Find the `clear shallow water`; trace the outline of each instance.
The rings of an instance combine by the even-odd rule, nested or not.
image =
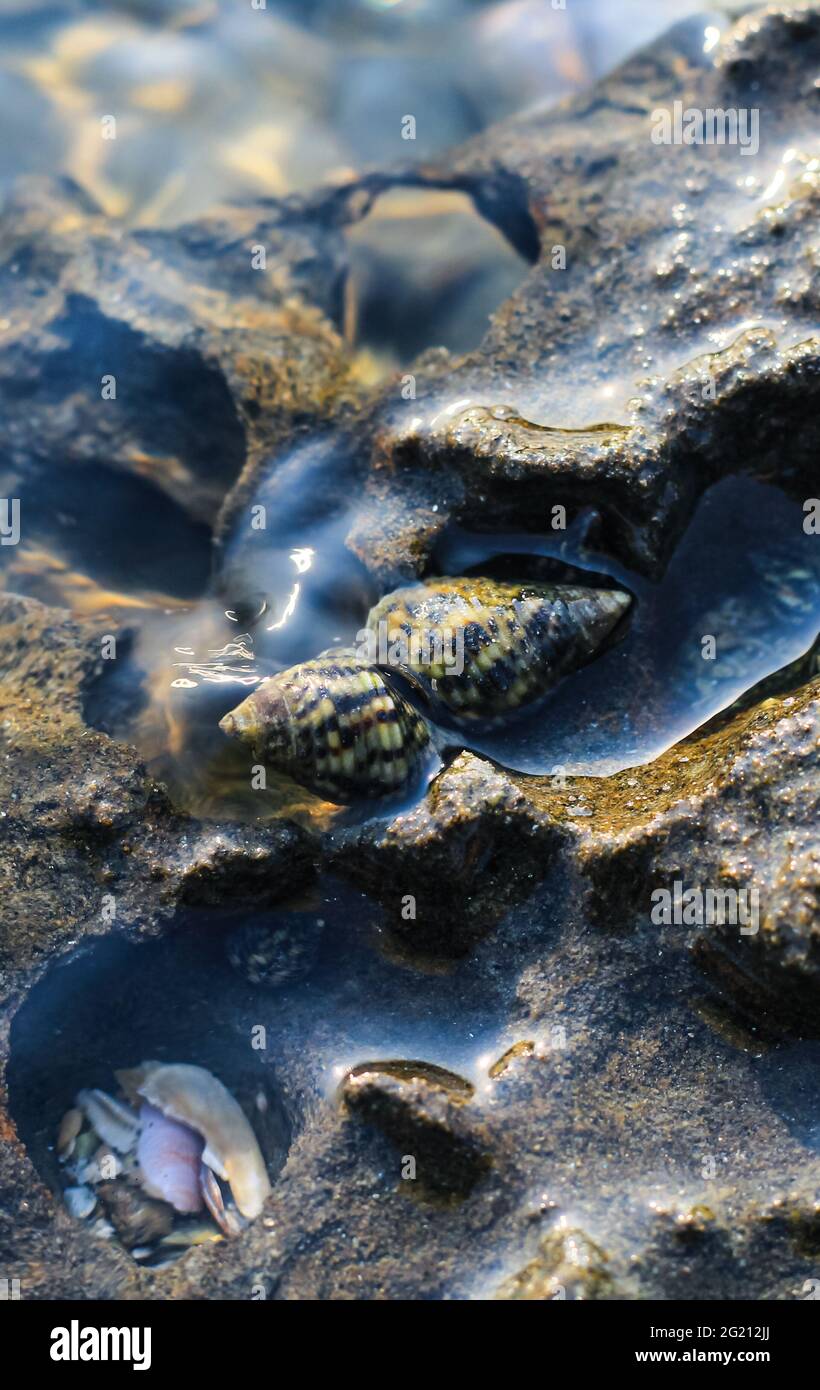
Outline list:
[[[20,1132],[41,1171],[54,1184],[58,1169],[53,1149],[58,1121],[81,1087],[113,1088],[113,1070],[149,1059],[193,1062],[214,1071],[242,1101],[265,1142],[264,1114],[283,1115],[287,1132],[298,1132],[319,1098],[332,1098],[347,1070],[370,1060],[410,1057],[443,1066],[478,1085],[506,1046],[499,998],[495,1002],[476,962],[410,962],[385,928],[383,910],[364,894],[326,878],[298,906],[323,924],[322,945],[310,978],[272,990],[252,985],[227,964],[226,942],[231,929],[250,920],[248,914],[229,910],[188,912],[168,937],[135,945],[118,938],[92,942],[49,972],[14,1019],[9,1087]],[[253,1029],[265,1028],[265,1047],[252,1047]],[[254,915],[259,922],[276,922],[276,912]],[[261,1091],[269,1106],[262,1112],[256,1099]],[[282,1127],[278,1124],[271,1143],[278,1144]],[[278,1151],[267,1155],[281,1167]]]
[[[6,0],[0,8],[0,125],[20,137],[0,142],[0,191],[17,173],[66,171],[92,193],[107,213],[140,225],[171,225],[203,213],[222,200],[284,194],[345,177],[364,166],[430,156],[527,105],[556,100],[579,89],[675,20],[704,8],[692,0],[665,0],[661,7],[638,0],[574,0],[562,11],[535,0],[268,0],[264,10],[230,0],[109,0],[105,3],[52,4],[42,0]],[[106,112],[118,116],[118,140],[100,140],[99,120]],[[401,119],[416,112],[416,140],[401,140]]]
[[[705,494],[660,583],[652,583],[572,543],[559,547],[546,541],[543,553],[589,567],[629,590],[635,599],[624,638],[588,666],[564,680],[533,717],[478,745],[501,761],[528,773],[549,771],[549,758],[570,772],[608,773],[650,760],[687,735],[765,677],[800,657],[814,642],[820,626],[820,559],[812,537],[802,532],[803,509],[772,487],[735,477],[718,484]],[[461,539],[440,561],[486,569],[486,538]],[[714,659],[704,657],[705,637],[714,637]],[[519,538],[513,550],[531,552],[531,538]],[[507,556],[502,567],[514,573],[518,559]]]
[[[392,937],[381,908],[366,896],[327,878],[297,905],[324,925],[318,961],[307,979],[272,991],[251,985],[226,964],[226,935],[247,914],[211,910],[185,913],[166,937],[136,945],[114,938],[88,943],[68,961],[50,968],[13,1019],[7,1080],[12,1114],[22,1141],[44,1180],[59,1191],[61,1174],[54,1150],[57,1125],[81,1086],[112,1088],[113,1070],[152,1058],[205,1065],[230,1088],[251,1120],[274,1180],[291,1153],[291,1182],[311,1171],[310,1148],[297,1146],[301,1135],[338,1103],[338,1086],[351,1067],[400,1059],[448,1069],[475,1088],[478,1106],[503,1104],[492,1075],[510,1045],[523,1043],[536,1054],[536,1083],[550,1087],[551,1130],[531,1136],[516,1155],[498,1153],[503,1183],[530,1185],[515,1198],[535,1219],[551,1211],[566,1230],[577,1226],[606,1248],[642,1249],[652,1240],[656,1213],[714,1204],[728,1180],[740,1203],[767,1204],[779,1189],[768,1150],[754,1143],[754,1122],[789,1136],[786,1152],[811,1164],[818,1145],[818,1045],[813,1042],[767,1044],[729,1023],[714,995],[704,1013],[704,983],[682,961],[681,942],[658,941],[659,970],[644,933],[604,934],[580,927],[560,871],[541,883],[537,910],[529,903],[514,911],[466,959],[440,963],[409,955]],[[535,1252],[507,1248],[507,1235],[520,1242],[521,1226],[505,1232],[498,1222],[499,1183],[490,1179],[491,1196],[481,1195],[491,1239],[478,1242],[465,1273],[473,1297],[488,1296]],[[377,1171],[373,1198],[403,1201],[396,1157]],[[528,1018],[528,992],[543,989],[547,969],[554,1009]],[[681,1142],[667,1129],[669,1108],[686,1104]],[[717,1158],[717,1189],[701,1172],[705,1154]],[[607,1092],[627,1076],[631,1085],[619,1104]],[[277,910],[259,918],[276,922]],[[521,1107],[510,1117],[520,1126]]]

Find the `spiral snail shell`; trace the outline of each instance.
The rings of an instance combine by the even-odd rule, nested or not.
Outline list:
[[[494,719],[513,713],[543,695],[565,675],[583,665],[596,653],[630,606],[631,596],[624,591],[531,583],[502,582],[487,578],[434,578],[397,590],[383,598],[370,612],[366,627],[381,649],[377,656],[403,669],[458,720]]]
[[[435,758],[435,740],[426,721],[403,692],[397,676],[403,677],[455,722],[502,719],[532,703],[569,672],[584,664],[602,645],[632,602],[624,591],[529,583],[506,583],[486,578],[435,578],[387,594],[371,611],[360,635],[364,650],[336,648],[266,679],[245,700],[219,722],[223,731],[248,743],[257,758],[309,789],[339,804],[405,792]]]
[[[351,649],[332,649],[312,660],[298,664],[263,681],[248,697],[219,722],[223,731],[248,743],[257,757],[309,789],[339,804],[400,792],[411,785],[433,754],[429,728],[424,720],[401,694],[390,686],[382,673]]]

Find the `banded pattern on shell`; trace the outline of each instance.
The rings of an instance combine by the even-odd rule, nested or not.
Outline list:
[[[433,578],[389,593],[371,610],[367,622],[373,652],[409,675],[458,719],[493,719],[508,715],[537,699],[567,674],[584,664],[600,647],[631,604],[631,596],[623,591],[543,584],[502,582],[487,578]]]
[[[296,782],[339,804],[401,792],[419,776],[433,754],[428,724],[398,692],[392,689],[381,672],[351,649],[332,649],[263,681],[245,700],[219,722],[223,731],[247,742],[260,760],[293,778]]]

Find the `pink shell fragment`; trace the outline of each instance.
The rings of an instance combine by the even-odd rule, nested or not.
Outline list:
[[[142,1184],[148,1194],[171,1204],[179,1213],[192,1213],[200,1211],[203,1205],[199,1175],[204,1142],[202,1136],[188,1127],[168,1117],[145,1101],[140,1108],[140,1131],[137,1146],[137,1156]]]

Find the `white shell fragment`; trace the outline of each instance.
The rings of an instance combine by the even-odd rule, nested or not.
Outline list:
[[[97,1204],[96,1195],[90,1187],[82,1185],[65,1188],[64,1195],[65,1205],[72,1216],[82,1220],[90,1216]]]
[[[101,1145],[94,1156],[94,1161],[101,1180],[112,1180],[121,1175],[125,1168],[123,1160],[113,1149],[110,1145]]]
[[[77,1105],[83,1112],[98,1136],[114,1149],[121,1153],[128,1153],[136,1144],[139,1126],[138,1116],[127,1106],[101,1090],[81,1090],[76,1097]]]
[[[197,1132],[205,1140],[201,1160],[231,1186],[231,1195],[243,1217],[251,1220],[258,1216],[271,1189],[265,1164],[258,1142],[242,1109],[223,1084],[205,1068],[190,1064],[165,1064],[147,1061],[135,1072],[119,1078],[127,1091],[130,1082],[138,1094],[164,1115]]]

